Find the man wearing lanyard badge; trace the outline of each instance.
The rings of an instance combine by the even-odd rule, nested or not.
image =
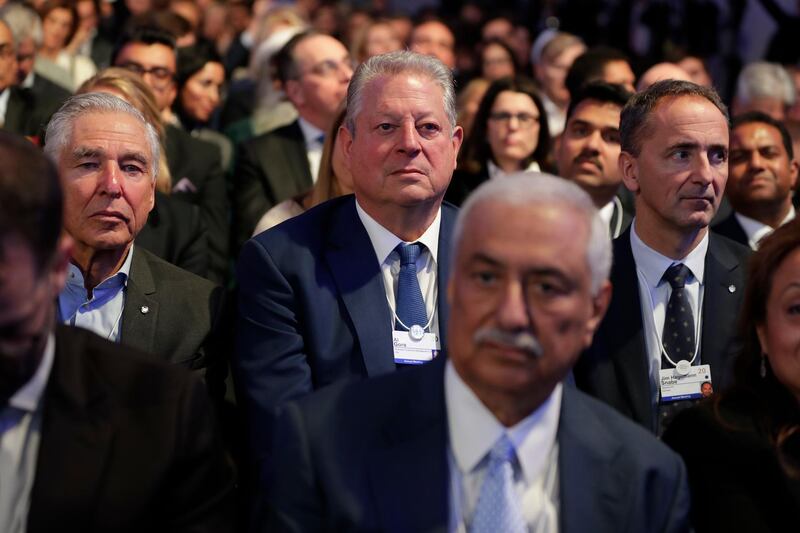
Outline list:
[[[614,291],[609,310],[590,348],[584,353],[574,371],[577,386],[601,399],[659,435],[676,411],[692,400],[702,397],[701,384],[711,382],[718,391],[730,382],[732,358],[736,351],[735,325],[743,290],[748,249],[723,237],[710,234],[707,227],[718,209],[728,174],[729,125],[726,108],[714,91],[686,81],[664,80],[633,96],[621,114],[621,152],[619,164],[625,186],[635,194],[636,215],[630,229],[614,241],[614,263],[611,279]]]

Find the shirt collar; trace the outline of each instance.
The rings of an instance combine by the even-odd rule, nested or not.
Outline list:
[[[775,229],[756,220],[736,212],[735,216],[747,236],[749,245],[753,249],[757,249],[760,241]],[[796,214],[793,204],[785,218],[781,221],[780,225],[786,224],[795,218]]]
[[[490,179],[494,179],[500,177],[504,177],[508,175],[508,174],[495,164],[492,160],[487,160],[487,171]],[[521,171],[540,172],[540,166],[536,161],[532,161],[527,168]]]
[[[301,117],[298,117],[298,122],[304,137],[304,140],[307,148],[320,147],[324,144],[318,140],[326,133]]]
[[[39,404],[49,377],[54,358],[55,342],[52,331],[48,336],[44,352],[41,360],[36,371],[29,381],[14,394],[10,399],[8,403],[11,407],[24,411],[31,412],[35,412]]]
[[[0,118],[5,118],[7,114],[8,103],[10,96],[10,88],[6,88],[6,89],[0,92]]]
[[[709,237],[709,231],[706,231],[704,236],[698,245],[683,258],[675,260],[663,255],[646,245],[638,236],[636,229],[636,218],[633,219],[631,235],[631,247],[636,266],[646,280],[649,287],[653,289],[660,285],[664,273],[673,263],[682,263],[687,266],[696,280],[702,285],[704,278],[705,258],[708,247]]]
[[[119,270],[104,280],[96,286],[94,290],[118,289],[127,285],[134,249],[133,243],[129,250],[126,258]],[[85,282],[83,274],[79,267],[70,262],[68,268],[66,284],[68,288],[74,291],[79,288],[85,292]]]
[[[526,484],[533,484],[544,472],[550,452],[555,443],[559,423],[563,385],[559,383],[541,406],[513,427],[505,428],[462,380],[448,359],[445,371],[445,396],[449,434],[449,443],[459,470],[464,474],[473,471],[486,456],[503,433],[506,433],[514,445]]]
[[[377,256],[380,265],[382,265],[399,244],[403,241],[384,227],[363,210],[356,198],[356,209],[359,217],[367,232]],[[439,233],[441,222],[441,207],[440,207],[434,220],[420,238],[415,241],[423,244],[428,250],[435,262],[438,261],[438,249]]]

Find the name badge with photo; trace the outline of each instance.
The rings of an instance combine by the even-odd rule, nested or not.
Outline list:
[[[675,369],[660,369],[660,386],[662,403],[701,398],[709,396],[713,393],[710,365],[684,366],[682,360]]]
[[[431,361],[437,356],[440,349],[440,342],[437,334],[420,331],[415,331],[412,326],[412,331],[393,331],[393,350],[395,363],[402,364],[422,364]],[[421,330],[421,327],[415,326]]]

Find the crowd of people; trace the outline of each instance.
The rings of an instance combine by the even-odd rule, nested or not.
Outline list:
[[[787,49],[794,16],[776,1],[450,2],[274,2],[270,0],[0,0],[0,531],[437,531],[464,532],[699,531],[792,531],[800,508],[800,221],[794,220],[800,145],[800,48]],[[733,45],[754,5],[776,20],[777,28],[761,59],[746,62]]]

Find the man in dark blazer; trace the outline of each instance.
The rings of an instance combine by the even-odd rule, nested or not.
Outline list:
[[[444,94],[454,95],[450,71],[434,58],[408,53],[383,57],[366,65],[380,70],[376,77],[355,79],[349,93],[360,97],[339,134],[354,177],[355,195],[335,199],[247,241],[237,267],[239,284],[236,365],[239,390],[246,405],[254,452],[262,456],[269,447],[269,419],[276,406],[338,381],[373,376],[393,371],[398,363],[408,362],[404,354],[395,351],[393,338],[410,335],[411,324],[401,325],[393,318],[399,311],[400,248],[408,243],[419,247],[419,256],[412,262],[417,271],[415,278],[427,323],[417,324],[430,344],[443,348],[448,311],[443,301],[454,209],[440,204],[453,170],[463,131],[456,125],[454,107],[443,104]],[[380,132],[366,125],[395,104],[398,94],[425,95],[414,110],[396,106],[394,121],[403,123]],[[415,117],[428,117],[416,124]]]
[[[735,117],[731,129],[730,170],[725,193],[733,210],[730,215],[712,226],[712,230],[744,245],[756,249],[759,241],[776,228],[795,218],[795,209],[792,202],[798,176],[799,162],[795,159],[791,136],[785,124],[757,110]]]
[[[503,531],[619,532],[687,531],[689,499],[685,468],[678,457],[645,431],[601,403],[562,382],[601,319],[611,291],[607,278],[611,255],[607,232],[589,197],[574,184],[550,175],[527,175],[486,182],[468,199],[456,223],[454,261],[447,294],[451,305],[448,356],[423,367],[354,384],[340,384],[286,406],[279,419],[274,442],[274,469],[267,474],[264,530],[280,532],[361,530],[394,532]],[[493,464],[498,442],[504,446],[508,476],[498,485]],[[489,502],[499,492],[510,496]],[[509,520],[494,521],[501,514]]]
[[[276,74],[288,99],[296,108],[300,118],[292,123],[244,142],[237,157],[233,206],[234,232],[237,249],[251,236],[260,218],[273,206],[309,190],[317,179],[324,137],[328,132],[341,108],[352,72],[352,65],[348,52],[342,43],[329,36],[309,31],[298,34],[289,40],[276,56]]]
[[[0,465],[0,530],[38,532],[58,530],[79,531],[233,531],[233,473],[218,439],[206,391],[197,378],[187,371],[152,359],[140,351],[108,342],[88,331],[56,325],[54,302],[65,281],[72,239],[62,232],[62,193],[56,168],[29,142],[1,133],[0,158],[8,163],[0,168],[0,249],[0,440],[4,453]]]
[[[611,278],[615,290],[611,305],[591,347],[584,353],[573,372],[577,385],[659,435],[674,414],[690,402],[665,400],[661,385],[666,373],[680,372],[683,366],[709,365],[714,388],[719,391],[731,382],[731,362],[737,350],[736,321],[744,289],[748,250],[725,238],[709,234],[708,226],[720,203],[727,176],[728,123],[726,109],[715,92],[689,82],[670,80],[657,83],[631,99],[622,112],[621,125],[622,151],[619,162],[625,186],[635,194],[636,215],[632,226],[614,242],[614,266]],[[672,285],[667,273],[680,269],[683,286]],[[668,329],[668,324],[683,323],[683,334]],[[685,339],[689,344],[672,345],[670,339]]]

